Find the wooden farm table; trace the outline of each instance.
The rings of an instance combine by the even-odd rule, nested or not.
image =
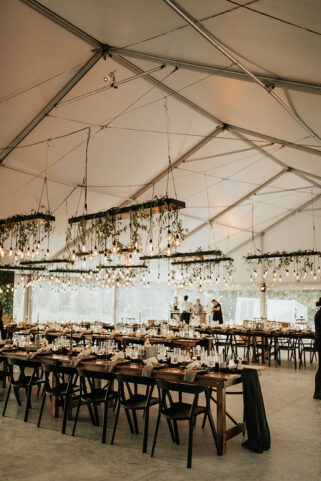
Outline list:
[[[245,431],[245,423],[239,423],[231,428],[227,429],[226,422],[226,389],[242,383],[242,378],[240,374],[213,372],[196,377],[195,384],[212,388],[216,390],[217,396],[217,434],[222,447],[222,454],[226,454],[226,444],[228,440]],[[154,370],[152,374],[154,378],[158,378],[173,382],[184,382],[184,372],[178,368],[165,368],[158,370]],[[45,363],[58,363],[64,366],[71,366],[70,358],[66,355],[58,354],[48,354],[32,358],[34,362]],[[128,375],[141,376],[143,367],[140,363],[131,362],[133,363],[116,366],[115,373],[120,373]],[[80,365],[90,371],[100,372],[104,372],[108,361],[104,360],[93,360],[89,361],[85,361]],[[2,353],[2,356],[10,357],[20,359],[27,359],[27,355],[25,351],[18,351],[14,352]],[[53,414],[57,415],[57,406],[53,405]],[[260,375],[260,369],[253,366],[245,366],[258,369]]]

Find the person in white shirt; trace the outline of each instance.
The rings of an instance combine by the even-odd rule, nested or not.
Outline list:
[[[189,324],[190,318],[193,311],[193,305],[188,301],[188,297],[186,294],[184,297],[184,300],[181,305],[181,311],[180,320]]]

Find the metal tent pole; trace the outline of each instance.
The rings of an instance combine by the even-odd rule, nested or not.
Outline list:
[[[163,64],[161,65],[153,68],[147,71],[145,71],[141,73],[119,81],[115,81],[113,84],[110,84],[104,87],[99,88],[78,96],[72,98],[58,103],[55,107],[59,107],[73,102],[96,94],[112,88],[118,88],[118,86],[139,78],[143,77],[151,73],[156,72],[163,69],[166,66]]]
[[[104,54],[103,49],[95,53],[78,71],[66,84],[47,104],[22,130],[9,144],[7,148],[0,153],[0,162],[1,164],[4,160],[14,149],[42,120],[55,106],[81,79],[97,62]]]
[[[21,2],[26,4],[54,22],[98,49],[103,49],[116,59],[112,52],[113,47],[105,45],[63,18],[56,14],[46,7],[34,0],[20,0]],[[230,124],[227,126],[232,130],[236,130],[249,135],[271,142],[309,153],[315,155],[321,156],[321,151],[271,136]],[[164,84],[151,76],[147,79],[151,83],[165,91],[170,95],[179,100],[206,117],[222,125],[226,124],[208,112],[181,95],[173,89],[171,89]],[[118,55],[119,63],[123,62],[123,66],[136,73],[143,72],[139,67]]]
[[[253,79],[243,72],[233,69],[196,62],[192,62],[181,59],[175,58],[132,50],[125,48],[110,47],[110,52],[137,58],[141,58],[155,62],[160,62],[168,65],[172,65],[180,68],[207,73],[212,73],[216,76],[227,78],[240,80],[248,82],[254,82]],[[321,84],[300,81],[283,78],[272,77],[256,73],[254,75],[264,83],[289,90],[293,90],[313,94],[321,95]]]
[[[261,80],[239,61],[215,38],[211,32],[210,32],[200,23],[185,10],[174,0],[162,0],[170,7],[190,25],[218,50],[238,67],[269,94],[281,105],[283,109],[287,111],[307,132],[321,143],[321,137],[308,126],[278,95],[273,91],[271,86],[266,84]]]
[[[307,207],[313,203],[321,199],[321,193],[319,194],[308,201],[302,204],[298,207],[292,210],[284,216],[266,228],[254,235],[254,239],[259,237],[265,234],[279,225],[291,217],[301,212]],[[228,256],[240,249],[241,249],[250,242],[252,241],[252,237],[250,237],[250,238],[243,242],[226,253],[226,256]]]
[[[287,168],[285,168],[270,178],[262,184],[249,192],[249,193],[243,196],[232,204],[227,207],[207,221],[203,223],[197,227],[187,234],[186,238],[188,238],[196,233],[206,226],[215,222],[219,218],[223,216],[228,212],[236,207],[249,198],[268,185],[273,182],[280,177],[287,173],[290,170]]]
[[[287,168],[289,172],[291,172],[298,177],[313,185],[314,187],[321,188],[321,184],[320,184],[306,176],[304,172],[296,169],[293,169],[285,163],[273,155],[262,148],[261,146],[257,145],[251,140],[246,137],[240,133],[236,132],[238,133],[235,133],[239,139],[243,141],[248,145],[252,147],[269,159],[273,162],[284,168]]]

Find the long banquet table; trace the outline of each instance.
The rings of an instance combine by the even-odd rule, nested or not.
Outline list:
[[[245,431],[246,426],[244,422],[239,423],[230,428],[226,427],[226,400],[227,388],[243,383],[241,374],[233,373],[209,372],[196,377],[195,384],[212,388],[216,390],[217,433],[222,449],[222,454],[226,454],[226,444],[228,440]],[[159,378],[174,382],[184,382],[184,371],[179,368],[167,367],[163,369],[152,370],[152,377]],[[56,354],[49,354],[34,357],[32,360],[37,363],[58,364],[65,366],[71,366],[71,361],[68,355]],[[130,364],[118,365],[115,369],[115,374],[120,373],[138,376],[142,375],[142,363],[132,362]],[[98,360],[83,361],[81,365],[89,371],[104,372],[109,361],[96,359]],[[24,350],[12,352],[2,352],[0,356],[8,358],[14,358],[24,360],[28,360],[28,354]],[[250,367],[255,368],[252,366],[245,366]]]

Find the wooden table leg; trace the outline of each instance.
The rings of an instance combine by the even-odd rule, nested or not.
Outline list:
[[[219,441],[221,445],[223,455],[226,454],[226,391],[225,387],[221,385],[217,387],[217,432]]]

